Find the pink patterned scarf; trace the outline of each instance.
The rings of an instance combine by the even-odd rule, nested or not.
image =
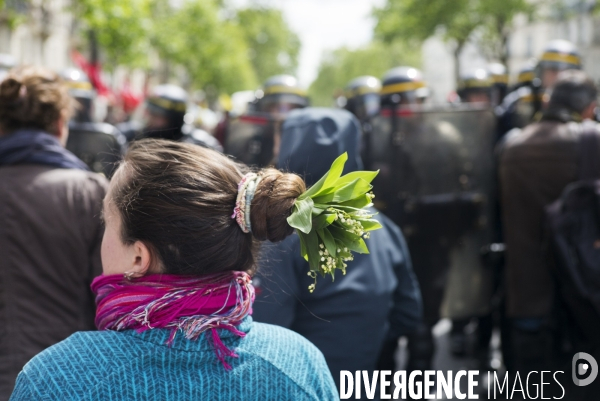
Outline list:
[[[254,289],[249,275],[244,272],[234,271],[199,277],[159,274],[145,276],[128,281],[123,275],[102,275],[93,280],[91,287],[96,296],[97,312],[95,322],[99,330],[119,330],[134,329],[139,332],[155,328],[171,329],[171,334],[167,342],[170,346],[177,332],[181,330],[187,339],[194,340],[206,331],[215,348],[215,353],[228,371],[231,367],[224,358],[238,356],[223,344],[216,329],[225,329],[242,338],[245,334],[236,328],[245,317],[252,314],[252,304],[254,300]]]

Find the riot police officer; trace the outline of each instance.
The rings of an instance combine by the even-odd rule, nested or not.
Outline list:
[[[393,108],[400,105],[421,104],[427,99],[429,92],[425,82],[424,82],[422,74],[418,69],[410,67],[398,67],[388,71],[384,76],[382,80],[382,87],[380,93],[380,104],[382,108]]]
[[[309,102],[306,92],[300,87],[296,78],[290,75],[276,75],[266,80],[260,89],[255,92],[256,99],[250,104],[247,112],[234,119],[229,123],[225,137],[225,151],[240,161],[249,165],[264,166],[271,164],[277,159],[281,134],[281,125],[289,112],[295,109],[307,107]]]
[[[463,75],[459,78],[457,93],[460,98],[462,103],[476,103],[490,105],[494,94],[495,87],[495,83],[486,70],[482,69],[478,69],[474,71]]]
[[[544,91],[553,86],[559,72],[568,69],[582,69],[582,64],[580,55],[576,47],[570,42],[563,40],[554,40],[547,45],[535,69],[535,76],[530,86],[524,86],[508,94],[499,110],[499,135],[502,136],[512,128],[521,128],[533,121],[542,110]]]
[[[444,311],[445,316],[478,316],[486,311],[476,310],[482,299],[489,299],[487,288],[470,288],[478,283],[482,276],[479,258],[481,246],[489,242],[490,186],[493,174],[492,161],[493,138],[495,119],[489,108],[455,105],[447,106],[421,105],[427,93],[427,86],[418,70],[408,67],[400,67],[389,71],[382,80],[380,113],[372,119],[373,131],[373,169],[379,169],[380,173],[374,182],[375,206],[401,226],[408,244],[415,273],[419,281],[423,298],[424,320],[416,332],[408,335],[408,370],[431,370],[435,350],[432,329],[441,317],[442,308],[449,286],[450,267],[468,265],[453,277],[465,278],[467,271],[476,273],[453,287],[452,293],[465,292],[472,294],[467,303],[451,313]],[[398,339],[392,339],[382,356],[382,360],[393,353],[393,341]],[[489,94],[490,81],[483,93]],[[490,78],[483,70],[483,81]],[[470,90],[460,91],[465,98]]]
[[[369,120],[379,112],[380,104],[380,99],[381,81],[373,76],[361,76],[350,81],[344,90],[345,102],[344,108],[354,114],[360,122],[362,127],[362,148],[361,150],[363,162],[368,169],[371,164],[370,155],[372,127]]]
[[[307,94],[300,86],[296,78],[290,75],[276,75],[266,80],[261,89],[257,93],[256,109],[260,112],[269,114],[277,118],[282,118],[290,111],[296,108],[303,108],[309,105]]]
[[[65,82],[69,89],[69,94],[76,100],[77,104],[75,112],[72,118],[73,122],[83,123],[92,122],[93,120],[93,112],[94,103],[93,101],[96,95],[95,91],[86,74],[82,70],[74,68],[69,68],[62,71],[61,76]]]
[[[506,95],[508,91],[508,81],[509,79],[506,67],[500,63],[491,63],[487,66],[487,70],[493,83],[492,88],[492,96],[491,100],[493,105],[497,105],[501,104]]]
[[[76,109],[69,124],[69,135],[66,147],[88,165],[92,171],[99,172],[110,178],[125,150],[126,139],[118,129],[110,124],[93,121],[94,107],[94,101],[96,93],[86,74],[81,70],[74,68],[69,68],[61,72],[61,76],[69,89],[69,93],[76,100]]]
[[[410,108],[425,102],[428,94],[427,86],[420,71],[415,68],[404,66],[389,70],[383,77],[380,95],[380,112],[373,120],[373,143],[372,168],[382,169],[374,186],[377,190],[375,205],[401,226],[405,234],[413,263],[415,273],[420,283],[424,309],[424,321],[415,332],[408,335],[408,345],[409,353],[408,370],[425,370],[431,368],[434,351],[434,344],[431,328],[438,321],[448,263],[444,258],[445,251],[438,252],[437,246],[439,239],[427,232],[427,228],[421,227],[415,231],[407,224],[406,211],[413,208],[404,200],[410,197],[415,185],[418,180],[411,153],[403,147],[403,139],[399,132],[417,132],[423,140],[422,144],[434,144],[428,153],[436,153],[437,141],[439,132],[436,128],[415,120],[405,121],[404,114],[410,115]],[[388,338],[384,344],[380,357],[379,369],[394,369],[393,355],[397,346],[397,338]]]
[[[362,122],[367,121],[372,117],[378,113],[380,100],[379,93],[381,89],[381,81],[373,76],[361,76],[349,82],[344,91],[346,102],[344,108],[352,113]]]
[[[454,255],[458,262],[453,262],[450,270],[444,306],[449,317],[452,321],[452,328],[450,334],[450,350],[456,357],[463,357],[467,352],[467,346],[468,340],[465,328],[471,322],[476,320],[479,324],[477,333],[481,344],[481,351],[486,351],[487,334],[491,333],[488,329],[488,312],[483,305],[475,305],[472,299],[481,300],[481,296],[472,296],[482,292],[482,286],[472,286],[458,289],[452,286],[466,275],[476,275],[482,280],[490,281],[491,277],[481,271],[481,256],[479,252],[472,252],[479,247],[472,245],[473,237],[466,236],[462,241],[461,247],[455,250]],[[459,80],[457,92],[462,102],[481,107],[490,107],[501,94],[506,81],[500,73],[506,71],[503,65],[499,65],[496,69],[496,79],[485,69],[478,69],[462,75]],[[481,360],[485,361],[487,353],[481,355]]]
[[[221,151],[223,150],[220,144],[212,135],[203,130],[194,128],[191,124],[186,124],[185,120],[188,96],[186,91],[181,87],[171,84],[166,84],[154,87],[146,99],[144,105],[143,118],[144,122],[142,128],[138,131],[136,127],[130,123],[132,127],[128,133],[126,134],[129,140],[145,138],[158,138],[191,143]]]
[[[535,69],[538,62],[534,60],[531,60],[524,65],[519,71],[517,78],[517,80],[513,86],[512,91],[518,90],[519,88],[527,86],[531,87],[535,78]]]

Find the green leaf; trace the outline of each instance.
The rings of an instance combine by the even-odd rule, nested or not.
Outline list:
[[[363,239],[359,237],[359,238],[349,243],[347,243],[347,247],[351,250],[358,253],[365,254],[369,254],[369,251],[367,246]]]
[[[325,210],[327,208],[322,208],[314,207],[313,205],[312,213],[313,219],[318,216],[322,214]]]
[[[320,260],[318,236],[316,231],[312,231],[308,234],[305,234],[305,243],[308,256],[308,260],[311,270],[319,271],[319,264]]]
[[[335,239],[339,240],[350,250],[355,252],[368,254],[369,252],[367,247],[362,237],[358,236],[338,227],[331,225],[329,229]]]
[[[362,209],[367,207],[371,205],[372,203],[371,198],[365,194],[361,196],[346,202],[343,202],[338,205],[336,205],[337,208],[348,207],[359,209]]]
[[[363,210],[365,208],[358,208],[356,207],[344,206],[347,202],[340,204],[330,203],[332,204],[315,204],[316,207],[329,209],[330,208],[338,209],[347,213],[355,213]]]
[[[308,253],[305,240],[305,234],[297,230],[298,231],[296,231],[300,240],[301,248],[301,255],[304,259],[308,261]]]
[[[328,174],[325,182],[323,186],[325,189],[331,187],[335,187],[336,183],[341,176],[345,164],[348,158],[347,152],[345,152],[337,158],[333,163],[331,168]]]
[[[366,220],[359,220],[360,223],[363,227],[365,231],[371,231],[382,228],[382,226],[380,222],[374,219],[370,219]]]
[[[371,190],[372,186],[366,181],[360,178],[359,178],[349,183],[331,193],[320,196],[314,197],[314,202],[320,204],[326,204],[332,202],[346,202],[359,197],[367,192]]]
[[[327,214],[322,214],[315,218],[313,218],[313,229],[320,230],[326,227],[335,221],[336,216],[334,215],[336,214],[331,214],[325,213]]]
[[[322,177],[312,186],[305,192],[296,199],[300,200],[308,198],[315,194],[322,188],[325,181],[327,177],[328,173],[327,173]]]
[[[346,244],[357,240],[361,238],[361,237],[355,234],[351,233],[345,229],[339,227],[334,225],[332,225],[328,227],[328,228],[333,236],[337,239],[345,243]]]
[[[372,185],[368,182],[362,179],[359,179],[354,181],[348,185],[335,192],[333,200],[335,202],[345,202],[359,197],[370,191],[372,189]]]
[[[349,183],[359,178],[371,183],[378,174],[379,170],[375,171],[357,171],[351,172],[343,176],[337,181],[336,185],[340,186],[343,184]]]
[[[318,236],[322,239],[324,243],[326,248],[331,256],[334,257],[337,255],[337,249],[334,237],[332,235],[329,231],[328,229],[320,229],[322,230],[317,230]]]
[[[330,188],[341,175],[344,166],[347,159],[347,153],[343,153],[334,161],[329,171],[316,183],[307,191],[297,199],[305,199],[309,197],[313,197],[318,196],[321,192],[323,193]]]
[[[312,212],[314,204],[312,198],[301,199],[297,199],[294,205],[294,210],[292,214],[287,218],[288,224],[292,227],[297,229],[306,234],[310,232],[312,228]]]

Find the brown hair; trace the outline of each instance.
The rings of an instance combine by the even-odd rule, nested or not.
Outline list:
[[[116,207],[122,222],[122,239],[125,244],[131,244],[137,240],[144,242],[158,258],[167,274],[179,274],[200,275],[232,270],[245,271],[254,270],[258,240],[280,241],[294,232],[285,219],[290,215],[295,199],[306,190],[304,182],[298,175],[283,173],[274,169],[265,169],[260,171],[263,177],[259,184],[251,205],[252,233],[245,234],[232,216],[237,194],[237,185],[248,168],[215,151],[191,144],[155,139],[148,139],[134,142],[113,178],[108,200]]]
[[[41,67],[27,66],[14,68],[0,84],[0,129],[6,134],[22,128],[37,128],[57,136],[56,123],[61,117],[67,120],[72,112],[74,102],[68,93],[68,89],[57,74]]]

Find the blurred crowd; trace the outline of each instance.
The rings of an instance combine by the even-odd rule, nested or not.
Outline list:
[[[294,76],[272,76],[256,91],[237,92],[213,111],[178,86],[169,83],[151,88],[136,111],[121,119],[95,120],[96,89],[82,70],[69,69],[56,74],[41,67],[17,66],[8,55],[0,56],[0,400],[61,399],[338,399],[340,371],[435,370],[434,326],[443,318],[451,319],[450,348],[455,358],[475,357],[479,371],[522,372],[568,370],[574,353],[584,351],[598,356],[600,282],[597,277],[600,224],[595,181],[600,175],[596,85],[583,71],[579,51],[569,42],[556,40],[511,83],[505,67],[498,63],[464,73],[445,104],[431,104],[427,85],[418,69],[404,65],[388,71],[381,79],[367,75],[351,80],[332,108],[314,108]],[[344,171],[377,170],[372,210],[381,227],[366,241],[370,253],[356,254],[345,273],[321,279],[312,293],[305,245],[287,224],[295,200],[327,173],[333,161],[344,152],[349,156]],[[245,178],[257,180],[249,186],[247,220],[241,229],[231,217]],[[593,400],[593,387],[567,390],[570,399]],[[399,339],[407,338],[406,366],[398,365]],[[176,303],[197,288],[210,288],[202,298]],[[218,304],[221,287],[237,293],[236,300]],[[492,333],[500,333],[501,359],[492,353]],[[164,325],[152,326],[147,319],[156,311]],[[156,298],[156,291],[176,291],[177,296]]]

